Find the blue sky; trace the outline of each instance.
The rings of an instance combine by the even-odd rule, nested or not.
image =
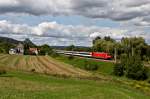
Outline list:
[[[0,36],[4,36],[9,37],[20,40],[24,40],[26,38],[30,38],[34,43],[38,44],[42,44],[46,43],[50,45],[64,45],[66,46],[72,44],[80,46],[92,46],[92,41],[97,35],[102,37],[106,36],[110,36],[115,39],[120,39],[123,37],[132,37],[137,36],[135,37],[143,36],[149,44],[150,38],[149,30],[150,22],[150,0],[143,0],[139,1],[135,0],[120,0],[122,1],[114,0],[92,0],[94,1],[88,0],[43,0],[28,0],[6,0],[4,1],[0,1]]]
[[[60,24],[69,25],[84,25],[89,26],[94,25],[102,27],[110,27],[115,28],[120,27],[120,24],[117,22],[107,19],[93,19],[81,16],[74,15],[72,16],[57,16],[45,15],[41,16],[25,15],[19,15],[15,16],[9,15],[0,15],[0,20],[7,20],[17,24],[27,24],[33,26],[39,24],[43,22],[48,22],[55,21]]]

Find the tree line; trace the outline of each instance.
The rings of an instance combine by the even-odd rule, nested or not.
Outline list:
[[[119,41],[117,41],[108,36],[109,37],[100,38],[102,37],[96,37],[93,41],[93,48],[92,46],[93,51],[104,52],[110,53],[110,54],[114,55],[115,51],[116,48],[117,51],[117,55],[119,59],[121,55],[122,54],[127,54],[129,56],[133,56],[135,54],[139,54],[142,60],[149,60],[150,58],[150,46],[145,42],[144,38],[140,37],[123,38]]]
[[[116,63],[113,69],[113,74],[114,74],[118,76],[126,76],[128,78],[136,80],[144,80],[148,78],[148,68],[144,66],[143,61],[149,61],[150,59],[150,46],[145,42],[144,38],[140,37],[123,38],[119,41],[117,41],[108,36],[109,37],[100,38],[102,37],[96,37],[93,41],[93,50],[95,51],[111,53],[110,54],[114,55],[115,51],[116,51],[117,57],[119,61]]]

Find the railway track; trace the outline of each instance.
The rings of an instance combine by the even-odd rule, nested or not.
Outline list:
[[[89,56],[84,56],[74,55],[73,56],[86,59],[89,59],[102,62],[108,62],[115,63],[115,61],[113,60],[108,60],[97,58],[96,58]],[[63,55],[68,56],[72,55],[73,54],[66,54],[60,53]]]
[[[82,57],[83,58],[89,59],[102,62],[108,62],[115,63],[115,61],[113,60],[106,60],[102,59],[94,58]]]
[[[71,51],[57,50],[55,51],[59,54],[62,54],[66,56],[68,56],[73,55],[73,56],[82,58],[94,60],[99,61],[108,62],[115,63],[115,61],[110,59],[98,58],[97,59],[98,55],[97,57],[92,55],[91,53],[93,52],[85,52]],[[102,55],[102,57],[103,57],[103,56]]]

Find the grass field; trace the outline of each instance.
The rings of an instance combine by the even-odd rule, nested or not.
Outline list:
[[[150,96],[148,96],[141,92],[129,87],[118,84],[120,83],[115,83],[102,80],[100,81],[86,80],[72,79],[70,78],[66,79],[49,76],[44,75],[40,74],[31,73],[15,72],[10,72],[8,73],[0,76],[0,99],[150,99]]]
[[[60,62],[48,56],[31,56],[11,55],[0,55],[0,67],[6,67],[6,69],[8,69],[6,74],[4,74],[0,75],[0,99],[119,99],[117,98],[124,99],[150,99],[150,84],[143,82],[134,81],[130,80],[121,78],[106,76],[111,74],[113,64],[108,63],[98,62],[100,66],[98,70],[99,71],[105,75],[98,75],[99,79],[93,79],[95,75],[92,75],[93,73],[83,70],[76,68],[77,67],[81,64],[83,63],[82,59],[76,59],[73,61],[69,61],[63,57],[59,57],[58,56],[59,60],[65,59],[63,60],[67,63]],[[75,67],[74,67],[65,63],[73,64]],[[35,71],[34,72],[31,70],[35,69]],[[65,75],[69,76],[67,77],[63,76]],[[79,78],[81,77],[87,77],[85,78]],[[64,75],[62,76],[57,76],[59,75]],[[109,67],[104,67],[107,66]]]

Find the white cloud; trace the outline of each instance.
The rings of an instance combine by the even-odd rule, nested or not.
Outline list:
[[[106,27],[90,26],[76,25],[78,26],[68,25],[59,24],[55,22],[43,22],[35,26],[31,26],[24,24],[14,24],[10,22],[5,20],[1,20],[0,23],[0,31],[1,35],[8,35],[6,34],[13,35],[20,35],[18,36],[22,38],[21,35],[24,37],[30,37],[35,41],[39,41],[34,39],[37,38],[42,38],[44,41],[46,37],[47,38],[54,38],[51,40],[45,41],[45,42],[49,42],[49,44],[54,44],[54,39],[55,41],[55,42],[60,45],[62,44],[69,45],[69,44],[86,45],[86,46],[90,45],[91,40],[92,42],[93,37],[100,36],[110,36],[114,38],[118,38],[122,37],[127,30],[114,29],[112,28]],[[35,42],[38,43],[39,45],[39,42]],[[43,43],[45,43],[44,42],[40,42]],[[59,44],[58,42],[59,40]]]
[[[54,16],[63,15],[79,15],[92,18],[106,18],[119,21],[128,20],[133,19],[138,17],[142,17],[146,16],[150,14],[150,0],[119,0],[121,1],[115,0],[35,0],[3,0],[5,1],[0,1],[0,12],[1,14],[8,13],[24,13],[34,15],[44,15],[46,14]]]

